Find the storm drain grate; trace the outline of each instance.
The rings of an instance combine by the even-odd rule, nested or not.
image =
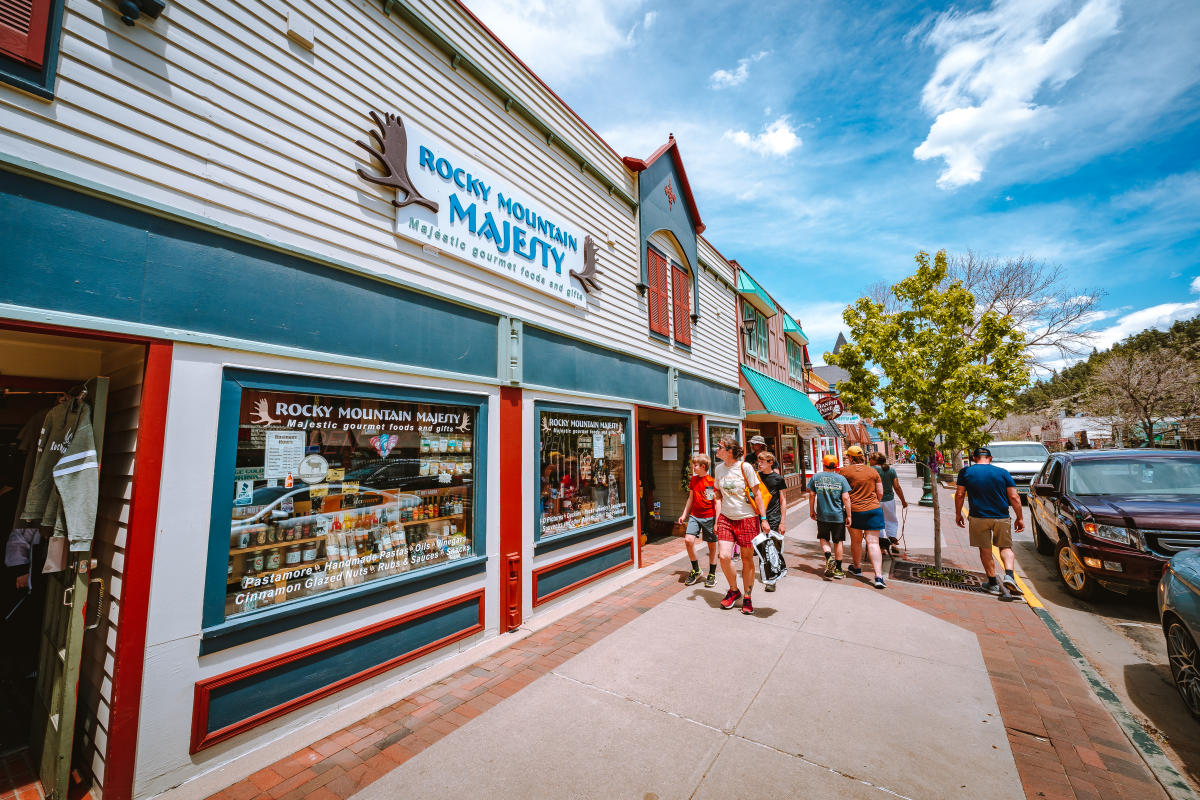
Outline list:
[[[890,578],[900,581],[949,588],[957,590],[986,594],[986,575],[969,571],[946,567],[942,568],[941,572],[946,578],[928,577],[923,572],[934,569],[930,564],[898,560],[893,562],[890,572]]]

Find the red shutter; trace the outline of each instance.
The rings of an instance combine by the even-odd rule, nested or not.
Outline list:
[[[690,302],[691,288],[687,272],[676,266],[672,265],[672,297],[674,324],[674,335],[677,342],[690,346]]]
[[[648,249],[648,290],[647,295],[649,311],[649,327],[651,331],[669,337],[668,272],[668,265],[666,259],[652,249]]]
[[[53,0],[0,0],[0,55],[7,56],[32,67],[39,68],[43,66],[47,31]]]

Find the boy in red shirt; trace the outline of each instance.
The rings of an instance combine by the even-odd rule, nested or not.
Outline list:
[[[684,585],[692,585],[700,580],[701,574],[699,570],[695,546],[699,535],[707,545],[709,568],[705,583],[708,588],[714,587],[716,580],[717,552],[717,538],[714,531],[714,525],[720,501],[715,498],[714,479],[709,473],[711,461],[703,452],[692,455],[692,476],[689,482],[689,496],[678,522],[687,525],[685,537],[686,550],[691,563],[691,568]]]

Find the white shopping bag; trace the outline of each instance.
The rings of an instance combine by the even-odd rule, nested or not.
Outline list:
[[[775,583],[786,574],[787,569],[782,554],[784,536],[773,530],[768,533],[759,533],[751,542],[758,559],[761,581],[768,585]]]

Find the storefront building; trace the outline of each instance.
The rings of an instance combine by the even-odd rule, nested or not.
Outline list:
[[[739,297],[740,345],[739,352],[741,385],[746,399],[745,443],[758,434],[763,436],[789,489],[803,486],[814,469],[819,469],[819,460],[812,457],[814,437],[819,438],[824,422],[805,392],[812,365],[807,352],[808,339],[801,327],[741,265],[737,265],[737,289]]]
[[[461,5],[441,0],[284,10],[265,1],[222,7],[148,3],[126,20],[115,4],[58,0],[32,4],[27,39],[0,54],[0,180],[6,279],[0,293],[0,368],[5,388],[28,393],[1,421],[14,446],[26,423],[59,399],[90,414],[99,464],[97,524],[77,595],[93,592],[79,646],[77,724],[63,728],[60,747],[103,798],[148,797],[199,780],[217,788],[254,770],[256,750],[337,711],[378,698],[405,676],[520,625],[582,587],[639,563],[641,455],[678,470],[718,426],[741,427],[735,272],[698,234],[703,230],[674,141],[645,161],[623,160]],[[644,426],[675,426],[652,443],[642,441]]]

